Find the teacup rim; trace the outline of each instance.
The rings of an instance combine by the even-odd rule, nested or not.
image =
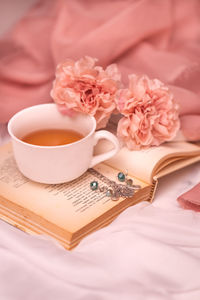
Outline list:
[[[75,142],[68,144],[59,145],[55,146],[44,146],[36,145],[24,142],[19,138],[15,136],[12,132],[11,126],[14,121],[14,119],[22,113],[27,110],[29,110],[35,107],[44,106],[52,106],[56,107],[56,104],[54,103],[42,103],[44,104],[39,104],[30,106],[23,109],[22,109],[16,113],[9,119],[7,127],[10,137],[16,141],[28,146],[31,147],[39,149],[46,149],[65,148],[67,147],[68,148],[73,145],[76,145],[83,142],[83,141],[87,139],[92,135],[93,135],[96,129],[96,120],[93,116],[79,112],[74,112],[79,115],[84,115],[91,119],[93,122],[93,126],[89,133],[85,136],[79,140]]]

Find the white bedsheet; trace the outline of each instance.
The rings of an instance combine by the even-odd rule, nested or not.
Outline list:
[[[177,196],[190,188],[200,180],[200,162],[168,176],[160,180],[155,200],[152,204],[144,202],[129,208],[125,211],[110,225],[88,236],[71,252],[65,250],[52,239],[45,237],[33,237],[0,220],[0,300],[73,300],[77,299],[86,300],[116,300],[120,299],[131,300],[155,300],[159,299],[174,300],[200,300],[200,213],[181,209],[176,200]]]

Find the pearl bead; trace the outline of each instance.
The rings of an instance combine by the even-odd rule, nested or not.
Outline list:
[[[108,197],[112,197],[113,195],[113,193],[112,189],[108,189],[106,193],[107,198]]]
[[[133,180],[132,179],[128,179],[127,178],[126,183],[128,186],[132,186],[133,182]]]

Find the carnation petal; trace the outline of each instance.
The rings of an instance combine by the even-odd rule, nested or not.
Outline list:
[[[75,72],[75,74],[79,74],[83,72],[85,70],[93,69],[94,66],[97,60],[96,58],[93,58],[89,56],[86,56],[80,59],[81,60],[76,61],[74,66]]]
[[[74,110],[67,108],[65,105],[57,104],[58,109],[63,115],[67,115],[71,117],[73,117],[75,113]]]
[[[107,67],[105,71],[108,77],[116,81],[120,81],[121,79],[121,73],[120,73],[118,68],[116,64],[112,64],[108,66]]]
[[[162,125],[158,123],[155,123],[154,125],[154,129],[161,135],[167,137],[169,136],[169,132],[167,127]]]
[[[138,77],[138,76],[134,74],[130,74],[132,75],[129,75],[129,88],[132,92],[134,97],[140,99],[143,97],[146,91],[147,86],[146,85],[146,77],[144,76]]]
[[[146,148],[152,146],[159,146],[162,142],[171,140],[176,134],[179,128],[180,124],[178,117],[178,108],[173,96],[168,87],[163,84],[159,79],[150,80],[147,75],[139,76],[132,74],[129,77],[129,89],[124,89],[117,92],[116,97],[116,104],[121,113],[126,117],[126,123],[121,123],[118,130],[120,137],[129,148],[133,149],[133,147],[137,148]]]

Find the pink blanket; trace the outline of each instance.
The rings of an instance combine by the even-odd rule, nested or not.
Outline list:
[[[27,13],[0,41],[0,123],[6,122],[14,113],[23,108],[34,104],[52,101],[49,94],[54,77],[56,65],[67,58],[77,59],[85,55],[89,55],[99,59],[99,63],[104,66],[113,62],[117,62],[122,72],[125,85],[128,73],[144,73],[153,78],[158,78],[171,86],[181,107],[181,120],[182,130],[188,139],[195,140],[200,138],[200,87],[199,83],[200,71],[200,20],[199,16],[200,4],[199,0],[167,0],[163,1],[157,0],[129,0],[119,1],[106,0],[102,1],[82,0],[67,1],[63,0],[39,0]]]

